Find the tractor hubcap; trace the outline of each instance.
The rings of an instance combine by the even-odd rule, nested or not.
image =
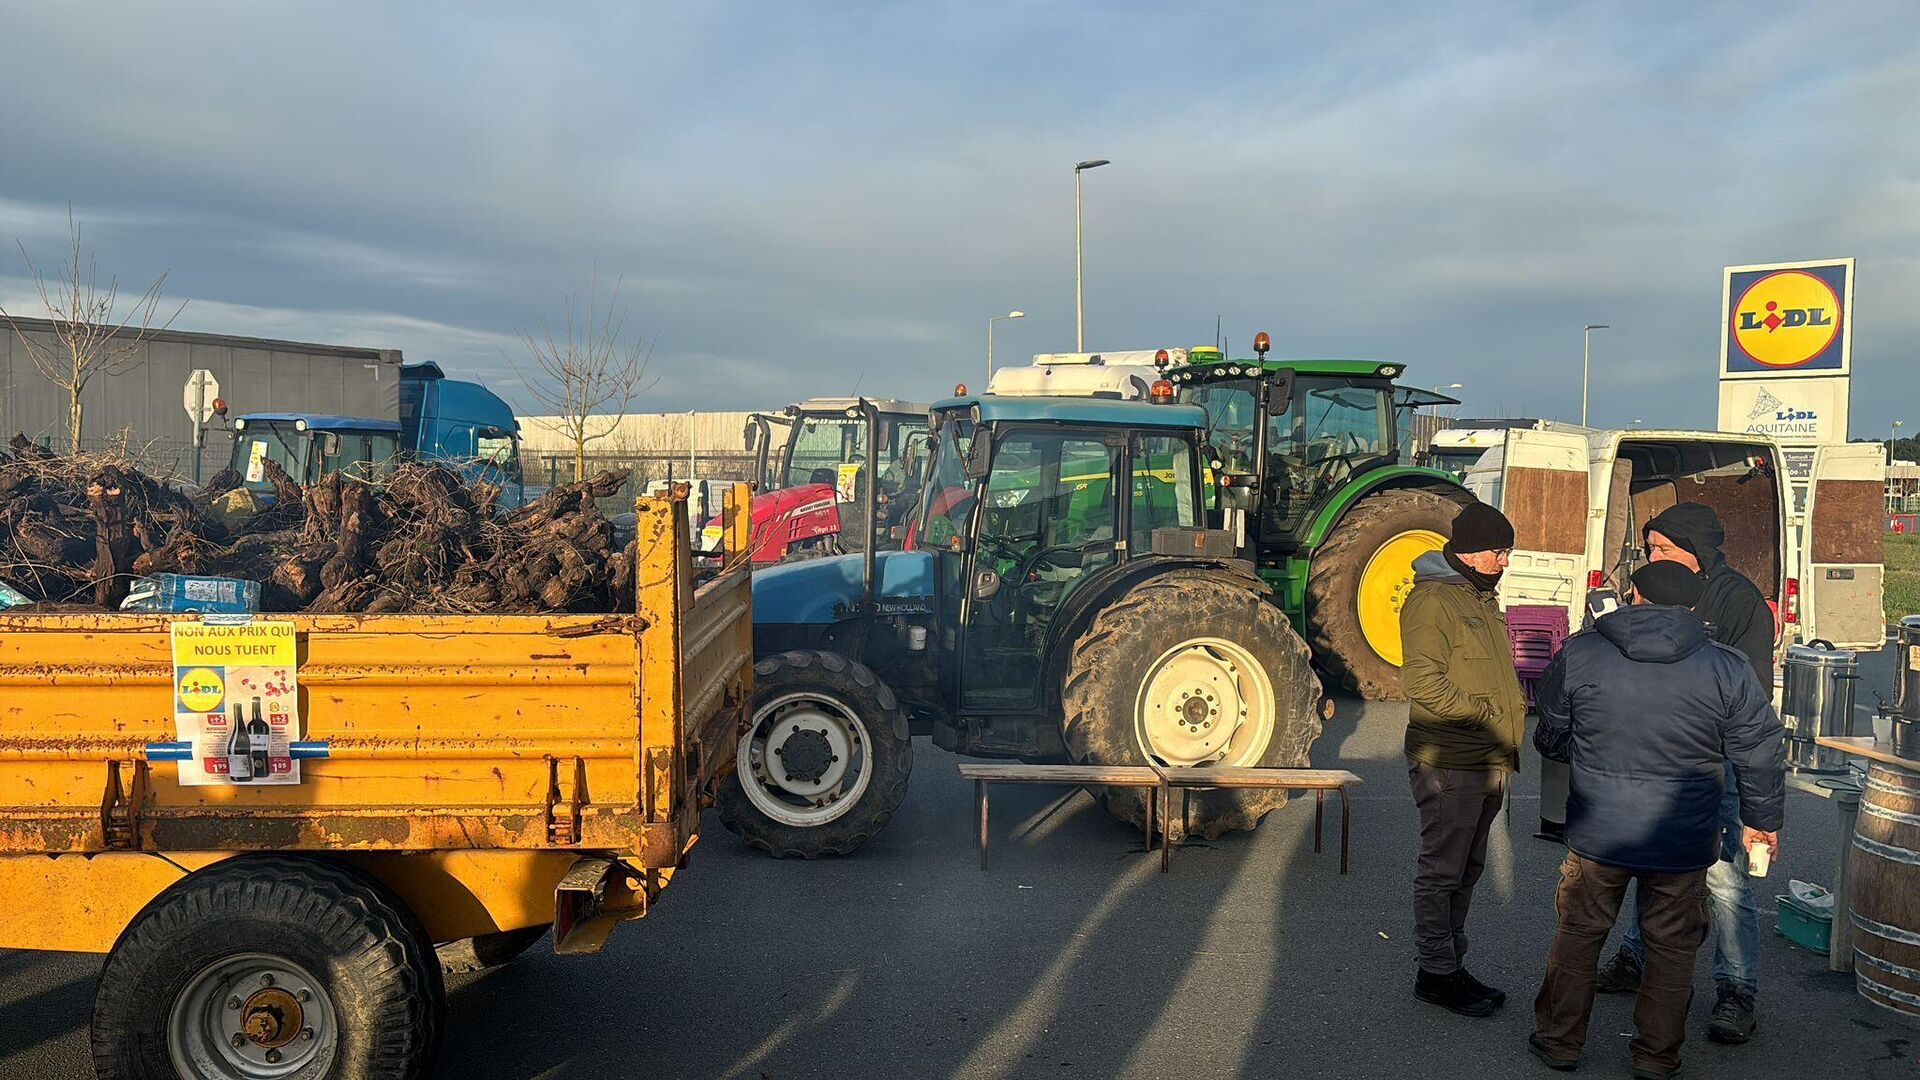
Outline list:
[[[856,804],[871,782],[872,761],[868,751],[870,741],[864,722],[844,703],[830,695],[810,691],[785,695],[757,710],[747,735],[740,740],[735,766],[743,791],[757,810],[779,823],[804,827],[820,826],[838,818]]]
[[[1136,703],[1134,722],[1135,741],[1148,760],[1169,766],[1248,765],[1260,762],[1272,738],[1276,713],[1272,684],[1263,667],[1239,644],[1211,637],[1190,639],[1165,652],[1147,668]]]
[[[1400,612],[1413,586],[1413,563],[1419,556],[1441,548],[1447,539],[1437,532],[1421,529],[1403,532],[1391,537],[1377,549],[1362,570],[1357,591],[1356,607],[1363,636],[1374,653],[1396,668],[1403,663],[1403,648],[1400,627]]]

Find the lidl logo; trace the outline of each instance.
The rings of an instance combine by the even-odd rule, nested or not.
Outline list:
[[[224,701],[224,680],[221,669],[200,667],[181,670],[177,685],[177,695],[182,711],[198,713],[212,713],[222,709]]]
[[[1730,272],[1726,371],[1730,373],[1844,372],[1844,298],[1849,264],[1800,268],[1763,268]]]

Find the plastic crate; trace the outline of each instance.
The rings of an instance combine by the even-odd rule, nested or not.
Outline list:
[[[1813,910],[1800,904],[1791,895],[1777,895],[1778,914],[1776,931],[1794,944],[1820,955],[1828,955],[1831,940],[1832,916],[1830,912]]]
[[[1516,669],[1529,707],[1534,707],[1536,685],[1568,635],[1568,612],[1564,607],[1540,605],[1511,605],[1505,612],[1508,634]]]

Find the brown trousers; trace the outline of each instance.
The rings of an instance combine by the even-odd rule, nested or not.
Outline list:
[[[1630,885],[1636,881],[1639,917],[1646,950],[1644,972],[1635,1008],[1636,1037],[1629,1046],[1635,1068],[1662,1075],[1678,1070],[1687,1014],[1692,1000],[1692,977],[1696,955],[1708,932],[1711,906],[1703,870],[1680,874],[1648,874],[1600,864],[1570,852],[1562,864],[1556,903],[1560,924],[1547,961],[1546,976],[1535,1003],[1537,1035],[1554,1057],[1576,1058],[1585,1044],[1594,996],[1597,961]]]

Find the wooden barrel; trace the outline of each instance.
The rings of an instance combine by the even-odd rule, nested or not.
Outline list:
[[[1855,929],[1855,967],[1858,993],[1870,1001],[1920,1023],[1920,773],[1882,763],[1871,764],[1853,839],[1850,915]]]

